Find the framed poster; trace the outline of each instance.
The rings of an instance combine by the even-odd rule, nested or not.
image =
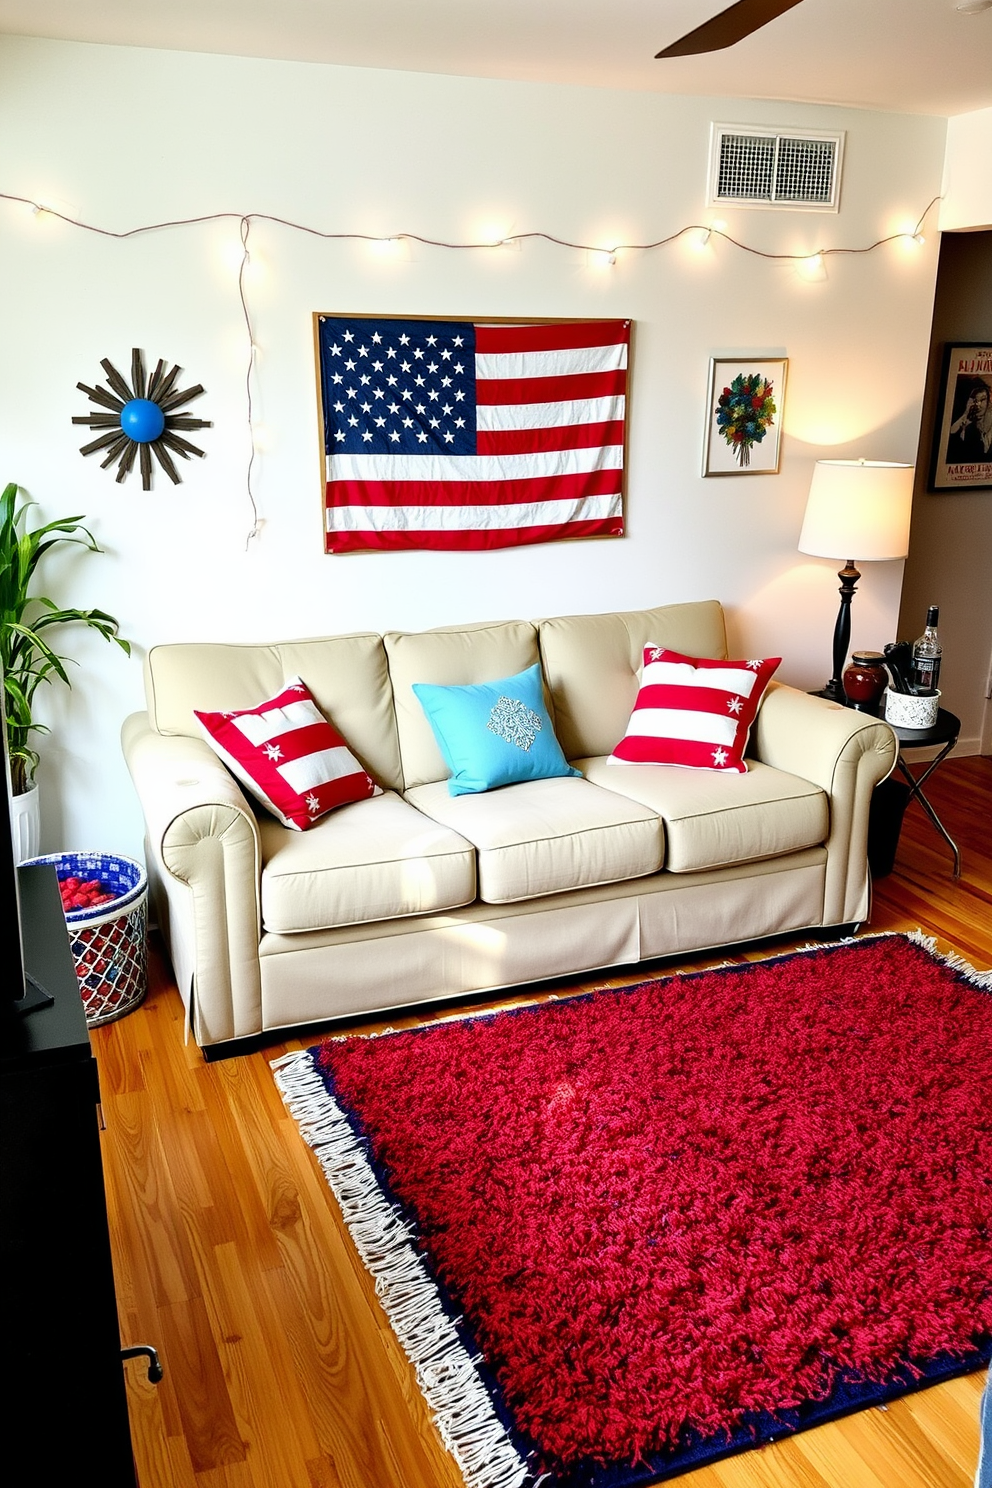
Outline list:
[[[707,415],[702,476],[757,474],[778,474],[780,466],[781,434],[788,362],[786,357],[770,358],[757,356],[752,358],[711,358],[707,402]]]
[[[992,342],[980,342],[967,345],[945,344],[939,394],[934,423],[929,489],[934,492],[992,489]]]
[[[477,551],[576,538],[622,537],[630,335],[630,320],[514,320],[318,313],[314,316],[320,419],[325,552],[333,554],[416,550]]]

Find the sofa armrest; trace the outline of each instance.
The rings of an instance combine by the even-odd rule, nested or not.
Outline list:
[[[824,925],[861,922],[869,910],[867,851],[868,818],[873,788],[893,770],[897,756],[897,742],[890,727],[876,718],[782,684],[772,683],[761,705],[752,736],[753,751],[762,762],[818,784],[828,796],[830,811],[823,921]]]
[[[200,1046],[256,1032],[261,1026],[261,984],[259,960],[261,847],[256,818],[241,789],[205,741],[185,736],[163,736],[151,727],[146,714],[131,715],[122,728],[123,751],[144,814],[149,873],[157,894],[161,927],[168,940],[179,987],[190,1008],[194,1034]]]

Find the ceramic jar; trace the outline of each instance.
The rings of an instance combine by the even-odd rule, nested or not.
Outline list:
[[[940,694],[939,690],[929,695],[911,695],[894,692],[890,689],[885,690],[884,719],[897,728],[924,730],[932,729],[937,724]]]
[[[842,686],[849,705],[858,710],[876,713],[888,681],[887,673],[882,653],[871,651],[853,652],[850,661],[842,676]]]

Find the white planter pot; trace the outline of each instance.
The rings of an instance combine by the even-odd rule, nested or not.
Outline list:
[[[34,785],[27,792],[11,797],[11,820],[13,851],[15,863],[20,863],[37,856],[40,851],[40,799],[38,786]]]

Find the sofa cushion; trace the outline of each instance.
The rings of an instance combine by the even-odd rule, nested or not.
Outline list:
[[[381,793],[380,788],[359,764],[339,734],[317,708],[308,689],[299,677],[288,678],[280,692],[249,709],[195,714],[209,745],[247,790],[286,826],[304,832],[332,809]]]
[[[478,897],[488,903],[504,903],[651,874],[660,868],[664,854],[664,830],[656,812],[576,777],[521,782],[489,793],[450,797],[445,781],[417,787],[406,793],[407,801],[474,844],[477,849]]]
[[[522,781],[579,774],[565,761],[544,702],[540,667],[537,663],[516,675],[490,682],[455,686],[415,683],[412,688],[427,716],[450,773],[448,794],[459,795],[483,792]]]
[[[744,774],[747,770],[743,752],[763,694],[782,658],[727,661],[693,657],[655,645],[644,647],[641,685],[623,738],[615,746],[610,761],[638,764],[653,763],[702,770]]]
[[[472,902],[476,895],[475,854],[473,847],[456,833],[421,814],[392,791],[340,808],[302,835],[287,829],[270,819],[259,822],[262,847],[261,901],[264,930],[278,933],[296,933],[446,910]]]
[[[536,627],[532,623],[516,621],[411,633],[390,631],[383,638],[393,696],[405,789],[445,779],[449,771],[421,706],[413,691],[413,683],[460,685],[480,683],[516,674],[539,661]]]
[[[555,728],[567,759],[609,754],[624,732],[638,692],[644,647],[649,641],[693,655],[719,658],[727,655],[723,610],[717,601],[700,601],[629,612],[552,618],[539,623],[540,646]]]
[[[734,865],[794,852],[824,843],[829,831],[829,808],[826,793],[809,781],[752,760],[745,775],[686,770],[668,765],[637,765],[609,763],[606,757],[575,760],[586,779],[657,811],[664,821],[667,846],[665,868],[673,872],[691,872]]]
[[[289,675],[303,676],[319,709],[332,720],[366,770],[383,788],[397,788],[401,782],[398,744],[385,653],[381,638],[372,633],[262,644],[174,643],[155,646],[149,651],[145,665],[145,684],[150,722],[160,734],[200,737],[193,711],[228,711],[253,707],[260,698],[272,696]]]

